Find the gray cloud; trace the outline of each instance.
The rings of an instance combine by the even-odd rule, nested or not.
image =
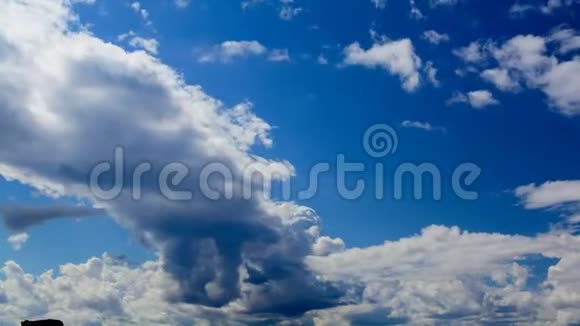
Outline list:
[[[232,169],[234,189],[241,189],[242,171],[248,164],[260,163],[262,175],[272,179],[292,177],[288,162],[258,157],[249,151],[255,146],[271,146],[270,125],[252,113],[250,103],[245,102],[230,108],[204,93],[200,87],[186,84],[178,73],[143,51],[130,52],[99,39],[81,29],[74,29],[75,17],[67,3],[60,0],[9,0],[0,13],[0,57],[5,64],[0,67],[0,121],[11,121],[0,128],[0,172],[4,177],[19,181],[53,196],[80,198],[104,209],[160,255],[162,269],[179,285],[164,290],[165,296],[173,302],[197,304],[209,307],[235,306],[238,311],[292,315],[337,304],[341,291],[336,287],[315,277],[304,263],[318,237],[319,219],[314,210],[291,203],[278,203],[265,198],[261,189],[257,187],[249,200],[238,196],[230,200],[210,200],[198,195],[187,201],[170,201],[160,193],[158,179],[161,170],[168,162],[183,162],[192,172],[180,184],[190,186],[199,185],[198,172],[209,162],[221,162]],[[113,160],[113,150],[119,146],[125,149],[125,172],[121,193],[114,200],[103,200],[92,193],[87,184],[91,170],[97,163]],[[150,162],[154,169],[142,178],[142,200],[133,200],[131,171],[141,162]],[[50,212],[29,211],[28,224],[16,218],[9,219],[15,228],[21,229],[64,213],[56,209]],[[269,175],[280,170],[289,171],[279,177]],[[110,175],[102,180],[105,185],[115,179]],[[22,24],[34,24],[35,29],[23,29]]]
[[[12,205],[10,206],[0,207],[0,214],[4,220],[5,225],[11,232],[23,232],[34,226],[42,224],[48,221],[56,219],[75,218],[86,217],[104,214],[104,210],[81,206],[57,205],[41,207],[21,206]]]

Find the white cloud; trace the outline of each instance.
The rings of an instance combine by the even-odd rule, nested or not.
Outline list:
[[[449,35],[444,33],[439,33],[433,30],[428,30],[423,33],[422,37],[426,40],[433,44],[439,44],[443,42],[448,42],[450,39]]]
[[[430,61],[426,62],[426,63],[424,68],[427,79],[432,85],[436,87],[440,87],[440,82],[437,77],[438,68],[437,70],[432,62]]]
[[[26,233],[19,233],[11,235],[10,235],[7,241],[11,245],[13,249],[17,251],[21,249],[24,244],[28,241],[29,237],[30,236]]]
[[[317,58],[317,63],[323,65],[324,65],[328,64],[328,60],[326,58],[323,54],[320,54]]]
[[[549,104],[561,114],[571,116],[580,114],[580,56],[575,56],[571,58],[561,57],[580,48],[580,38],[575,30],[559,27],[546,37],[531,35],[518,35],[500,44],[490,40],[485,42],[472,42],[469,46],[454,50],[454,54],[471,64],[468,68],[477,71],[484,65],[485,70],[480,73],[481,78],[492,83],[500,90],[513,92],[525,87],[529,89],[538,89],[547,95]],[[547,47],[551,44],[557,46],[557,50],[550,54]],[[459,102],[464,101],[465,96],[454,99]],[[464,70],[459,68],[458,72],[464,75]],[[496,66],[489,66],[494,62]]]
[[[198,62],[205,63],[211,63],[216,62],[229,63],[234,61],[234,60],[246,58],[252,56],[260,56],[267,55],[267,60],[275,62],[290,61],[289,49],[274,49],[270,50],[257,41],[253,40],[254,41],[226,41],[218,45],[213,46],[207,50],[199,51],[202,53],[198,57]]]
[[[567,180],[565,181],[550,181],[540,185],[532,184],[521,186],[515,189],[514,194],[518,196],[526,209],[545,209],[558,210],[562,212],[563,221],[551,226],[554,232],[576,233],[580,232],[580,181],[576,180]]]
[[[549,97],[552,105],[556,107],[562,114],[571,116],[580,114],[580,57],[575,57],[573,60],[560,63],[548,71],[543,77],[543,90]]]
[[[479,42],[471,42],[468,46],[453,50],[453,53],[467,63],[479,63],[483,61],[487,58],[487,50],[488,46],[487,44],[483,44]]]
[[[573,203],[580,202],[580,181],[555,181],[551,182],[547,182],[538,186],[534,184],[519,187],[515,190],[515,194],[522,199],[526,208],[533,209],[544,208]]]
[[[499,100],[495,99],[492,93],[486,90],[475,90],[477,91],[472,91],[465,94],[461,93],[457,93],[451,98],[447,101],[448,105],[451,105],[459,103],[463,103],[467,104],[476,109],[481,109],[493,105],[499,105]]]
[[[559,47],[558,51],[562,54],[566,54],[580,49],[580,35],[574,30],[570,28],[565,28],[561,26],[561,27],[554,29],[546,39],[550,42],[554,42],[558,43]]]
[[[153,55],[157,55],[158,53],[159,44],[157,40],[152,38],[150,39],[144,38],[136,35],[132,30],[128,32],[120,35],[116,38],[120,41],[128,40],[127,42],[131,47],[135,48],[139,48],[144,50]]]
[[[542,90],[548,97],[550,104],[564,115],[575,115],[580,114],[580,57],[575,57],[567,61],[547,54],[547,43],[549,39],[543,37],[530,35],[519,35],[509,40],[500,46],[496,46],[490,50],[500,69],[508,72],[509,79],[514,83],[523,83],[529,88]],[[559,51],[569,52],[574,46],[574,37],[563,37],[560,33],[557,37],[552,37],[552,41],[559,40],[561,46]],[[507,86],[500,82],[499,86],[503,87]],[[571,34],[566,32],[567,36]]]
[[[12,261],[5,262],[1,271],[4,277],[0,281],[0,296],[2,300],[0,312],[0,324],[14,324],[14,320],[20,320],[24,317],[32,319],[59,318],[67,325],[135,324],[146,325],[167,325],[208,324],[211,319],[220,317],[227,323],[228,319],[225,313],[214,309],[168,302],[164,296],[165,290],[173,288],[177,286],[162,269],[162,264],[158,262],[146,262],[139,266],[131,267],[124,261],[105,254],[101,257],[89,259],[86,263],[61,265],[56,275],[52,269],[41,275],[32,275],[27,273],[16,263]],[[240,316],[239,323],[245,320]]]
[[[345,248],[345,244],[343,240],[339,238],[332,238],[325,236],[321,236],[323,237],[319,237],[313,246],[313,255],[318,256],[326,256],[335,253],[343,251]]]
[[[544,0],[544,4],[523,4],[518,1],[511,6],[510,10],[510,14],[514,17],[518,18],[522,17],[531,12],[537,12],[541,13],[545,15],[551,15],[563,8],[572,6],[576,4],[580,4],[580,0]]]
[[[510,11],[509,11],[511,16],[517,18],[523,17],[526,14],[531,11],[536,11],[534,10],[539,9],[535,6],[527,4],[521,4],[517,2],[510,7]]]
[[[130,4],[130,7],[144,19],[142,20],[148,21],[149,16],[149,12],[145,9],[142,6],[140,2],[136,1]]]
[[[134,37],[130,39],[128,43],[133,47],[137,48],[141,48],[153,55],[157,55],[158,54],[158,50],[159,44],[157,40],[153,39],[148,39],[140,37]]]
[[[520,35],[509,40],[500,47],[494,46],[490,51],[501,67],[508,70],[517,72],[522,75],[526,79],[527,83],[533,86],[540,84],[542,75],[556,63],[556,58],[545,56],[546,46],[545,38],[529,35],[524,36]]]
[[[215,46],[206,53],[199,57],[199,62],[216,62],[214,61],[230,62],[235,59],[247,57],[253,55],[261,55],[267,53],[267,48],[255,40],[253,41],[227,41]]]
[[[405,128],[409,128],[420,129],[426,131],[440,131],[444,132],[445,128],[438,126],[434,126],[428,122],[406,120],[401,123],[401,126]]]
[[[516,320],[523,324],[539,324],[568,325],[580,322],[580,275],[576,272],[580,265],[580,237],[560,234],[545,234],[532,237],[466,232],[456,227],[431,226],[426,228],[418,235],[366,248],[344,249],[342,242],[322,237],[318,242],[321,255],[307,257],[307,264],[321,278],[342,284],[353,291],[344,304],[333,308],[312,310],[302,317],[285,317],[287,323],[325,325],[348,324],[387,324],[396,322],[406,324],[432,324],[447,323],[452,319],[459,324],[502,323]],[[56,275],[51,270],[39,276],[28,274],[15,262],[7,261],[2,269],[3,276],[0,281],[0,296],[3,300],[0,321],[7,323],[26,315],[36,318],[49,318],[49,312],[61,316],[66,324],[83,325],[106,320],[110,323],[127,323],[164,325],[273,323],[264,317],[240,313],[235,305],[221,308],[213,308],[167,301],[164,293],[179,286],[164,270],[161,262],[151,261],[132,267],[123,260],[105,254],[99,258],[91,258],[86,263],[62,265]],[[553,259],[546,275],[535,275],[526,257],[536,260],[549,258]],[[540,279],[532,283],[533,276]]]
[[[519,83],[510,76],[508,70],[500,68],[496,68],[492,69],[486,69],[481,73],[481,77],[485,80],[495,85],[499,89],[503,91],[516,91],[520,89]]]
[[[420,85],[420,75],[419,70],[421,67],[421,60],[416,54],[411,40],[407,39],[402,40],[378,42],[374,44],[369,50],[362,49],[359,43],[352,43],[344,49],[345,58],[343,63],[346,65],[360,65],[368,67],[379,67],[387,71],[392,74],[399,76],[403,84],[403,88],[408,91],[415,91]]]
[[[451,320],[458,324],[497,324],[516,320],[523,324],[543,324],[550,322],[555,325],[564,325],[580,321],[580,274],[573,272],[580,262],[580,256],[576,253],[580,247],[580,238],[570,235],[548,234],[535,237],[513,236],[497,234],[463,232],[455,227],[432,226],[424,229],[419,235],[366,248],[353,248],[325,257],[310,257],[307,263],[324,278],[353,285],[361,285],[359,303],[311,314],[321,322],[325,321],[331,324],[345,322],[356,324],[448,324]],[[557,259],[550,268],[547,277],[536,284],[530,282],[532,272],[528,268],[525,257],[539,255]]]
[[[545,14],[551,14],[560,8],[572,6],[576,4],[579,4],[580,2],[579,0],[548,0],[546,4],[545,5],[540,7],[541,12]]]

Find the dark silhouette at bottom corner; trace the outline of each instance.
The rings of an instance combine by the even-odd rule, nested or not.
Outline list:
[[[63,322],[59,320],[54,320],[50,319],[50,320],[30,321],[26,320],[21,322],[21,326],[64,326]]]

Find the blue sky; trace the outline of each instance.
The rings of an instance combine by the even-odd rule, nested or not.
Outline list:
[[[370,1],[253,0],[247,1],[115,1],[9,0],[0,38],[0,71],[10,77],[0,79],[1,136],[8,141],[0,142],[0,207],[7,222],[11,211],[28,220],[25,208],[43,209],[58,206],[69,212],[47,216],[21,231],[6,223],[0,229],[0,236],[13,239],[0,247],[0,261],[13,263],[34,276],[66,264],[82,270],[91,256],[101,264],[121,264],[127,274],[134,268],[165,274],[183,289],[166,295],[187,306],[168,306],[169,324],[187,324],[192,318],[271,323],[262,313],[307,324],[337,316],[353,324],[373,321],[410,323],[453,316],[456,320],[482,321],[501,317],[485,315],[485,303],[474,300],[473,306],[456,307],[446,302],[438,313],[403,309],[371,289],[389,288],[394,280],[374,279],[381,270],[393,270],[387,250],[398,252],[409,243],[427,247],[425,256],[412,272],[423,282],[429,269],[453,286],[469,277],[478,278],[477,286],[496,284],[485,292],[505,296],[493,309],[509,308],[519,320],[565,324],[580,322],[580,301],[554,304],[546,289],[550,284],[573,298],[580,290],[560,280],[557,272],[580,264],[577,256],[580,192],[577,148],[580,137],[580,36],[578,1],[529,1],[431,0],[374,2]],[[131,167],[141,159],[160,164],[176,160],[194,168],[215,159],[236,165],[262,159],[273,169],[278,161],[293,165],[292,185],[305,188],[313,165],[328,161],[333,169],[321,178],[319,192],[311,199],[272,200],[225,203],[194,200],[191,205],[158,202],[154,196],[148,202],[102,201],[85,190],[90,166],[112,158],[115,144],[127,148]],[[253,267],[267,280],[301,280],[298,286],[311,290],[310,296],[290,291],[291,302],[269,298],[243,296],[249,290],[218,278],[210,282],[199,269],[206,263],[221,271]],[[369,190],[356,200],[343,200],[336,187],[336,157],[340,154],[371,169],[379,162],[386,166],[387,198],[378,201]],[[433,163],[441,170],[443,183],[442,200],[413,199],[411,188],[400,201],[392,198],[393,171],[402,163]],[[477,255],[491,270],[445,274],[448,261],[431,264],[430,239],[453,252],[466,243],[478,249],[457,253],[457,257]],[[366,129],[377,124],[388,124],[396,130],[399,140],[397,152],[378,160],[366,154],[362,141]],[[454,168],[467,161],[481,167],[481,175],[469,189],[479,193],[478,200],[463,200],[454,194],[450,181]],[[8,282],[0,288],[0,304],[12,305],[1,318],[47,317],[50,308],[65,313],[71,307],[37,303],[46,309],[28,308],[12,299]],[[50,12],[29,33],[8,17],[23,21],[36,17],[38,10]],[[151,322],[152,318],[123,305],[116,318]],[[479,239],[514,247],[514,251],[500,255],[487,252]],[[80,325],[105,318],[90,308],[70,320]],[[286,279],[269,268],[276,266],[305,265]],[[351,187],[358,178],[372,187],[375,180],[370,170],[347,178]],[[69,211],[80,206],[93,207],[98,211],[79,217]],[[385,267],[373,270],[367,256],[385,258]],[[348,272],[349,265],[369,266],[369,271]],[[320,287],[307,280],[315,276],[331,285]],[[535,303],[520,301],[514,293],[530,295]],[[10,273],[5,265],[5,283],[20,272]],[[240,116],[231,115],[229,109],[242,106]],[[216,248],[205,249],[207,239],[214,239]],[[458,296],[469,285],[449,291]],[[527,288],[517,281],[527,273]],[[251,247],[268,241],[268,249]],[[207,284],[220,288],[214,296]],[[395,281],[410,282],[406,274]],[[27,54],[20,60],[11,52]],[[265,230],[274,232],[272,243]],[[342,288],[355,279],[356,286]],[[278,217],[282,226],[269,220]]]

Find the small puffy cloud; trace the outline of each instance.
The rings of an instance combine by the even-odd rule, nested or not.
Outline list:
[[[499,105],[499,100],[495,99],[493,95],[490,91],[486,90],[475,90],[477,91],[472,91],[465,94],[461,93],[457,93],[451,98],[447,101],[448,105],[451,105],[459,103],[463,103],[467,104],[476,109],[481,109],[493,105]]]
[[[11,235],[10,235],[7,241],[11,245],[13,249],[17,251],[21,249],[24,244],[28,241],[29,237],[30,236],[26,233],[19,233]]]
[[[344,49],[344,59],[343,63],[346,65],[360,65],[371,68],[381,68],[394,75],[396,75],[401,79],[403,88],[408,91],[414,91],[419,87],[421,78],[419,71],[422,65],[421,60],[416,54],[414,47],[410,39],[403,39],[394,41],[378,41],[372,45],[372,47],[366,50],[361,47],[359,43],[352,43]]]
[[[401,123],[401,126],[405,128],[409,128],[418,129],[426,131],[440,131],[444,132],[445,128],[438,126],[433,126],[431,123],[418,121],[417,121],[406,120]]]
[[[254,55],[261,55],[267,52],[267,48],[255,40],[253,41],[227,41],[215,46],[208,52],[199,57],[198,62],[213,62],[217,61],[226,62],[230,62],[235,59],[242,58]]]
[[[328,59],[323,55],[325,54],[320,54],[317,58],[317,63],[323,65],[329,64],[328,63]]]
[[[135,48],[141,48],[153,55],[157,55],[158,54],[158,50],[159,44],[157,40],[153,39],[148,39],[140,37],[134,37],[129,40],[128,44]]]
[[[580,57],[576,57],[571,61],[563,62],[555,66],[545,74],[543,80],[545,83],[543,90],[549,97],[552,105],[558,109],[562,114],[571,116],[580,114]]]
[[[460,58],[465,62],[474,64],[475,63],[479,63],[483,61],[487,58],[488,54],[486,49],[488,45],[478,42],[472,42],[467,46],[453,50],[453,54]]]
[[[159,44],[157,40],[152,38],[150,39],[144,38],[136,35],[132,30],[128,32],[120,35],[116,38],[120,41],[127,41],[127,44],[134,48],[142,49],[153,55],[157,55],[158,53]]]
[[[541,84],[542,75],[552,67],[557,62],[555,58],[551,57],[545,55],[546,49],[546,40],[542,37],[530,35],[519,35],[498,46],[494,46],[489,50],[501,68],[517,73],[526,79],[527,84],[534,86]]]
[[[149,16],[149,12],[144,8],[143,8],[141,3],[137,1],[130,3],[130,5],[131,9],[140,15],[143,19],[143,20],[148,21]]]
[[[449,35],[444,33],[439,33],[436,31],[432,30],[428,30],[423,33],[422,38],[433,44],[439,44],[443,42],[448,42],[450,39]]]
[[[229,63],[234,61],[234,60],[246,58],[252,56],[263,56],[267,55],[267,60],[275,62],[290,61],[289,49],[274,49],[270,50],[266,47],[257,41],[253,40],[254,41],[226,41],[207,50],[202,50],[198,58],[198,62],[203,63],[211,63],[216,62]]]

